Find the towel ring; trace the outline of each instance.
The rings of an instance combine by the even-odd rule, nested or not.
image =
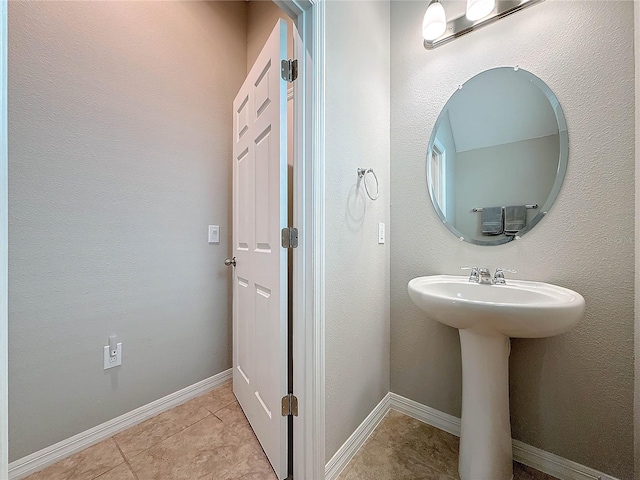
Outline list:
[[[372,168],[365,169],[360,167],[357,169],[358,177],[363,180],[365,190],[369,198],[374,201],[378,199],[379,195],[379,183],[376,174]],[[376,184],[376,190],[375,197],[370,194],[368,188],[365,176],[369,173],[373,174]]]

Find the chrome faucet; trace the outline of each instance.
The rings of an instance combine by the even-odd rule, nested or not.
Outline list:
[[[472,283],[479,283],[479,271],[478,267],[474,266],[463,266],[462,265],[461,270],[470,270],[469,282]]]
[[[482,284],[491,284],[492,282],[490,270],[487,268],[480,268],[479,271],[479,283]]]
[[[492,280],[489,268],[479,268],[475,266],[462,266],[461,270],[470,270],[469,282],[473,283],[484,284],[504,285],[506,282],[503,272],[516,273],[518,271],[501,267],[497,269]]]
[[[504,276],[504,272],[515,273],[517,273],[517,271],[512,269],[508,269],[500,267],[496,269],[494,277],[492,283],[496,285],[502,285],[506,284],[506,281]]]
[[[485,268],[479,268],[475,266],[464,266],[460,268],[463,270],[470,270],[469,282],[473,283],[486,284],[491,284],[491,277],[489,269]]]

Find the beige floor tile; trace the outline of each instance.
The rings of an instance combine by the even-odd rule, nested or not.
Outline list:
[[[94,480],[137,480],[127,464],[124,463],[119,466],[99,476]]]
[[[115,440],[125,456],[129,460],[136,455],[170,437],[210,415],[209,411],[196,403],[187,402],[126,430],[114,436]]]
[[[256,436],[239,404],[236,402],[222,409],[218,410],[215,414],[222,422],[232,428],[233,432],[239,436],[241,436],[252,442],[258,442]]]
[[[255,458],[252,462],[249,473],[242,473],[238,476],[230,475],[229,480],[279,480],[263,452],[261,451],[262,455]],[[213,478],[218,478],[214,476]]]
[[[410,456],[402,455],[394,446],[382,443],[374,438],[370,438],[345,469],[338,479],[341,480],[450,480],[448,476],[435,468]]]
[[[125,462],[114,441],[111,438],[88,448],[28,477],[27,480],[91,480]]]
[[[29,477],[28,480],[268,480],[278,480],[234,395],[230,382],[221,387],[138,425]],[[457,468],[459,440],[454,436],[392,410],[387,415],[342,473],[338,480],[458,480]],[[531,468],[514,462],[514,480],[558,480]],[[125,463],[118,446],[129,460],[130,466]]]
[[[557,478],[547,474],[541,472],[531,467],[523,465],[517,462],[514,462],[514,480],[558,480]]]
[[[232,404],[224,408],[217,411],[215,415],[227,426],[231,429],[234,434],[241,437],[260,450],[263,454],[263,462],[256,461],[256,471],[238,478],[238,480],[278,480],[261,447],[259,442],[244,413],[237,401]]]
[[[182,480],[213,479],[220,480],[260,478],[268,478],[269,471],[264,454],[261,449],[234,433],[232,428],[226,425],[216,417],[211,415],[170,438],[132,458],[130,462],[133,470],[140,480]]]
[[[347,466],[338,479],[343,480],[378,480],[415,479],[460,480],[457,472],[458,464],[459,438],[400,413],[392,410],[383,419],[366,443]],[[514,462],[514,480],[558,480],[553,477],[526,466]]]
[[[277,477],[269,465],[268,470],[261,472],[256,472],[245,475],[232,479],[233,480],[278,480]]]
[[[190,401],[189,403],[193,403],[208,409],[211,413],[215,413],[220,410],[232,404],[237,402],[237,401],[232,389],[232,382],[230,381],[213,390]]]
[[[417,461],[423,463],[427,462],[438,471],[454,478],[458,478],[457,467],[458,462],[459,440],[456,436],[395,411],[391,410],[373,433],[372,437],[381,443],[387,445],[400,455],[412,458]]]

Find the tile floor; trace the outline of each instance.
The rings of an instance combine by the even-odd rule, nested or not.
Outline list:
[[[188,402],[158,415],[28,477],[28,480],[193,480],[199,479],[232,480],[277,480],[258,442],[232,392],[231,383],[228,383]]]
[[[459,479],[457,471],[459,439],[453,435],[392,410],[385,417],[359,451],[349,463],[339,477],[339,480],[441,480]],[[514,462],[514,480],[554,480],[554,478],[529,467]]]
[[[28,477],[27,480],[194,480],[198,479],[225,480],[277,480],[258,442],[232,392],[231,382],[137,425]],[[338,480],[444,480],[457,479],[458,438],[452,435],[395,411],[390,411],[342,473]],[[552,480],[555,478],[514,462],[514,480]]]

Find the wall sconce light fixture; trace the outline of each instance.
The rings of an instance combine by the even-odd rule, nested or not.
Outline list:
[[[424,17],[422,29],[425,48],[430,50],[445,44],[459,37],[514,13],[541,2],[545,0],[467,0],[466,14],[451,20],[446,22],[446,17],[443,7],[439,0],[431,0]],[[443,29],[442,22],[446,23]]]
[[[487,16],[494,10],[495,6],[495,0],[467,0],[466,13],[466,18],[471,21],[479,20]]]
[[[433,41],[440,37],[445,33],[447,26],[446,16],[444,8],[439,0],[431,0],[425,14],[423,21],[422,30],[423,38],[427,41]]]

